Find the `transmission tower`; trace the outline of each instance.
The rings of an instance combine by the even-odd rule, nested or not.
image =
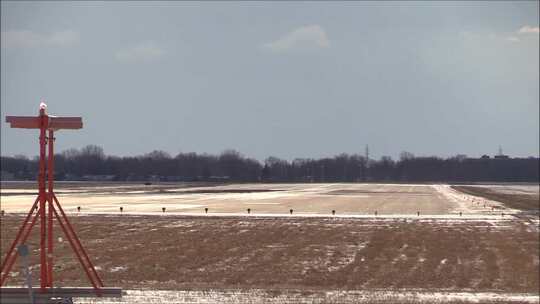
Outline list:
[[[369,147],[366,143],[365,150],[366,165],[367,164],[369,163]]]

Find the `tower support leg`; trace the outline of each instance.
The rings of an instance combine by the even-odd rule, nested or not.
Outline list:
[[[29,226],[27,226],[30,219],[36,208],[38,200],[36,200],[22,226],[20,229],[7,254],[1,269],[0,286],[4,285],[10,271],[18,255],[15,249],[18,246],[16,245],[25,243],[29,235],[39,216],[40,212],[38,209],[31,222]]]
[[[48,249],[47,254],[47,280],[48,278],[47,287],[53,287],[53,247],[54,243],[53,234],[53,200],[50,194],[49,196],[48,201],[48,219],[47,217],[48,223],[48,229],[47,236],[48,240],[47,245]]]

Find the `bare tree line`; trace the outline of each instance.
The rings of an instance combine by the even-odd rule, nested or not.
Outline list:
[[[257,160],[246,157],[234,150],[227,150],[218,155],[190,153],[180,153],[174,157],[163,151],[156,151],[138,156],[121,157],[106,155],[100,146],[90,145],[79,150],[69,149],[55,156],[56,180],[65,180],[107,179],[117,181],[202,181],[263,182],[361,182],[376,181],[401,182],[539,182],[539,158],[470,158],[460,155],[448,158],[430,157],[418,157],[403,151],[397,161],[385,155],[378,160],[370,159],[358,154],[342,154],[332,157],[316,159],[300,158],[289,161],[274,157],[269,157],[262,163]],[[2,179],[29,180],[35,179],[38,168],[36,158],[30,159],[24,156],[1,156]]]

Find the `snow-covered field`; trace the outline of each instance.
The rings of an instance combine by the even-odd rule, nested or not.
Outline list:
[[[446,303],[458,301],[464,301],[472,303],[496,303],[500,301],[522,303],[539,303],[539,298],[537,294],[518,293],[472,292],[433,292],[419,290],[415,291],[342,291],[338,290],[332,291],[314,291],[310,292],[302,291],[276,291],[272,292],[267,290],[216,290],[194,291],[163,291],[141,290],[127,290],[122,299],[76,299],[74,303],[98,303],[102,304],[109,303],[202,303],[233,303],[237,304],[250,303],[328,303],[363,303],[367,302],[386,303]]]

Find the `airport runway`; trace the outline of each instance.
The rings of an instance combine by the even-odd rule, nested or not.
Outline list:
[[[355,183],[333,184],[232,184],[228,185],[188,187],[184,185],[162,184],[147,186],[136,184],[95,185],[91,183],[63,184],[56,193],[65,210],[70,213],[77,212],[77,207],[81,207],[81,213],[107,213],[118,214],[121,206],[125,214],[150,213],[162,214],[165,207],[165,213],[182,214],[205,214],[208,207],[208,213],[219,214],[247,215],[249,209],[251,214],[290,215],[290,209],[296,215],[329,215],[334,209],[336,214],[341,216],[394,215],[433,215],[455,215],[459,213],[481,215],[492,215],[495,211],[510,214],[513,210],[506,209],[501,204],[461,193],[452,189],[447,185],[409,184],[367,184]],[[1,195],[1,208],[6,212],[19,213],[28,211],[35,198],[35,186],[30,182],[26,188],[3,185]]]

